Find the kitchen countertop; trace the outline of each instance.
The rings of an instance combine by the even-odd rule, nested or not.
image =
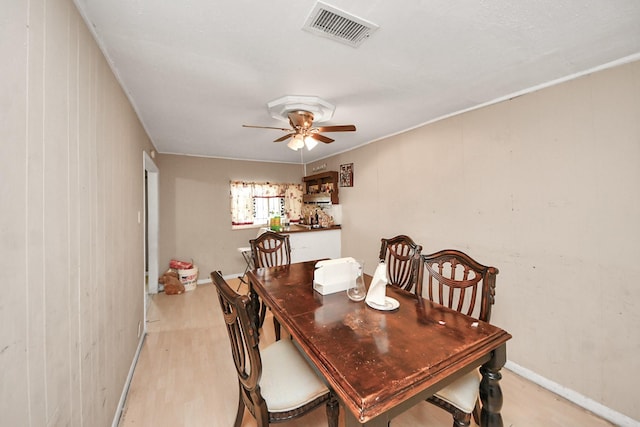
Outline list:
[[[281,230],[280,233],[284,234],[304,232],[313,232],[333,230],[340,230],[342,226],[338,225],[323,228],[322,227],[318,228],[310,228],[310,226],[300,225],[296,224],[292,224],[289,230]]]

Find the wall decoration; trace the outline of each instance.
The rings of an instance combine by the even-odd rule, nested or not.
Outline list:
[[[340,187],[353,187],[353,163],[348,164],[344,164],[340,165],[340,169],[339,182]]]

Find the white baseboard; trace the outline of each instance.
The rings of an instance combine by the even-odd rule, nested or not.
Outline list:
[[[128,373],[114,417],[112,424],[112,427],[118,427],[123,410],[126,399],[132,379],[137,362],[142,349],[143,344],[146,336],[146,328],[141,335],[133,360]]]
[[[511,361],[506,361],[505,368],[550,391],[566,399],[612,423],[621,427],[640,427],[640,422],[601,404],[577,392],[552,381],[538,374]]]

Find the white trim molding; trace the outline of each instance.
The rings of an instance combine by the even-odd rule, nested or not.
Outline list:
[[[526,379],[562,397],[620,427],[640,427],[640,421],[635,420],[606,406],[575,391],[563,386],[540,375],[511,361],[506,361],[505,368]]]
[[[131,383],[134,373],[142,348],[144,342],[146,337],[146,324],[144,330],[141,335],[136,352],[132,361],[128,375],[126,379],[116,411],[114,417],[112,424],[112,427],[118,427],[124,408],[126,400]]]
[[[148,260],[148,293],[145,289],[145,298],[147,293],[154,294],[158,294],[158,278],[160,274],[159,260],[159,169],[146,151],[143,151],[143,175],[146,171],[146,184],[143,190],[145,213],[144,217],[145,235],[143,250]]]

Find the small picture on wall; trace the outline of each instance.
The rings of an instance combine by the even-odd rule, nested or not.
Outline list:
[[[341,187],[353,187],[353,162],[348,164],[344,164],[340,165],[339,183]]]

